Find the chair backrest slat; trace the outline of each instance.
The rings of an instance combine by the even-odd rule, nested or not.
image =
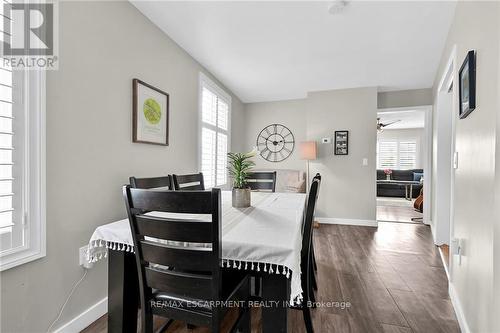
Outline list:
[[[146,283],[147,287],[170,293],[176,294],[176,295],[195,299],[208,300],[212,298],[212,276],[206,275],[188,273],[178,272],[174,270],[169,271],[146,267],[145,272]]]
[[[205,247],[199,247],[195,250],[191,249],[187,249],[180,246],[170,246],[165,244],[159,245],[155,242],[144,240],[141,241],[143,260],[149,262],[156,263],[163,266],[172,266],[181,271],[185,270],[210,271],[212,264],[211,260],[212,254],[212,249]]]
[[[172,179],[170,175],[166,176],[158,177],[142,178],[130,177],[129,179],[130,183],[133,188],[147,189],[158,188],[163,188],[169,190],[173,190],[173,186]]]
[[[276,171],[273,172],[253,172],[248,174],[247,181],[247,186],[254,190],[268,190],[275,193],[276,181]]]
[[[133,201],[133,208],[141,210],[166,212],[175,213],[200,214],[212,214],[212,203],[208,194],[211,192],[199,191],[191,191],[180,197],[175,191],[157,191],[137,189],[130,189]]]
[[[189,220],[191,221],[169,219],[150,216],[148,215],[136,215],[137,235],[153,237],[161,239],[184,242],[212,243],[212,222],[200,221]]]
[[[176,190],[205,190],[204,180],[202,172],[197,174],[175,175],[177,174],[172,175],[173,185]]]
[[[220,189],[213,189],[209,191],[171,191],[147,189],[135,189],[130,186],[124,186],[124,194],[134,243],[137,268],[139,273],[140,293],[142,306],[146,306],[146,302],[153,289],[184,297],[203,300],[215,300],[220,298],[221,292],[221,270],[220,266],[221,250],[221,213],[221,196]],[[203,214],[194,220],[192,215],[183,217],[182,214]],[[185,247],[178,242],[186,242],[190,245]],[[169,213],[163,215],[157,212]],[[170,213],[175,214],[170,217]]]

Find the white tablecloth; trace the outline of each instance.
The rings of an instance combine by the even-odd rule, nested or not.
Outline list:
[[[305,203],[306,195],[301,193],[274,193],[252,192],[252,206],[245,209],[236,209],[231,206],[231,191],[222,191],[222,266],[240,269],[262,271],[271,274],[282,274],[291,277],[291,302],[301,301],[302,293],[300,278],[300,261],[302,234],[302,221]],[[94,262],[107,256],[107,249],[119,250],[133,252],[133,242],[128,219],[118,221],[100,226],[94,232],[89,243],[89,259]],[[155,212],[150,214],[162,216],[162,213]],[[199,218],[199,214],[192,217]],[[184,219],[187,214],[183,214]]]

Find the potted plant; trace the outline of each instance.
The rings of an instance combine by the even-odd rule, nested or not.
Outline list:
[[[391,180],[391,178],[392,170],[390,169],[385,169],[384,172],[386,176],[386,180]]]
[[[232,199],[232,206],[236,208],[242,208],[249,207],[251,202],[251,191],[249,187],[247,187],[247,182],[248,174],[255,164],[250,159],[256,155],[254,151],[247,153],[228,153],[229,164],[228,168],[230,176],[233,180]]]

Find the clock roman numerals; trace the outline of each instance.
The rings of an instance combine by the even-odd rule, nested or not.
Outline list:
[[[279,162],[284,160],[290,156],[293,152],[295,143],[294,137],[291,131],[286,126],[279,124],[272,124],[265,127],[258,135],[256,144],[262,158],[271,162]]]

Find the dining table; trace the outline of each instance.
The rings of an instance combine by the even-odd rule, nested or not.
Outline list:
[[[222,211],[221,223],[222,227],[222,249],[221,266],[225,269],[246,270],[250,275],[261,277],[261,301],[252,304],[262,307],[262,333],[288,332],[288,307],[302,301],[301,272],[300,267],[303,220],[306,198],[306,193],[251,192],[251,206],[246,208],[232,208],[231,191],[221,191]],[[139,285],[132,236],[128,218],[114,222],[105,224],[96,228],[89,242],[88,261],[94,262],[107,258],[108,262],[108,332],[137,332],[137,313],[139,305]],[[161,216],[162,212],[150,212],[149,214]]]

